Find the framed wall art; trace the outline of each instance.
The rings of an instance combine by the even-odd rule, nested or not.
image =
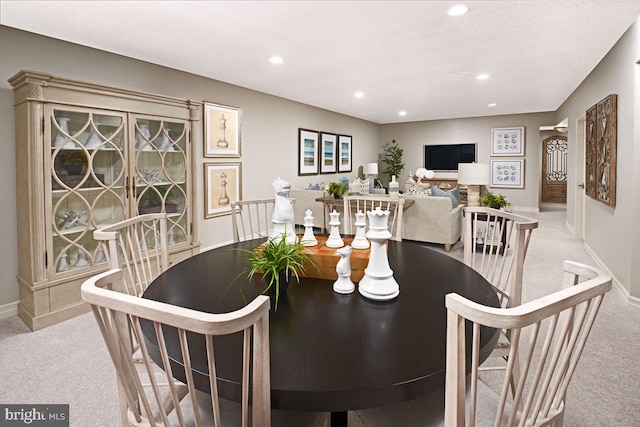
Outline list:
[[[511,128],[495,128],[491,130],[491,156],[525,156],[525,127],[513,127]]]
[[[241,110],[238,108],[205,102],[204,107],[204,157],[240,157],[241,139]]]
[[[347,135],[338,135],[338,172],[352,172],[352,137]]]
[[[524,159],[518,160],[491,160],[491,187],[506,188],[524,188]]]
[[[321,132],[321,136],[320,145],[321,149],[320,164],[320,173],[333,173],[337,172],[337,167],[336,163],[337,155],[337,135],[335,134]]]
[[[319,164],[318,158],[319,150],[319,132],[311,130],[299,128],[298,167],[298,176],[307,175],[313,175],[318,174]]]
[[[233,163],[204,163],[205,203],[205,218],[211,218],[231,213],[231,203],[236,201],[241,200],[241,162]]]

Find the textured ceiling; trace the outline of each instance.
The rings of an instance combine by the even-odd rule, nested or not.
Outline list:
[[[453,19],[444,12],[457,1],[218,1],[200,2],[178,1],[18,1],[0,0],[0,24],[88,46],[215,79],[378,123],[384,123],[533,112],[556,110],[597,64],[640,14],[640,0],[559,0],[467,1],[470,13]],[[272,55],[281,55],[286,61],[277,67],[267,61]],[[480,81],[475,78],[480,73],[490,74],[489,80]],[[358,90],[366,94],[361,99],[353,96]],[[397,115],[401,109],[408,113],[403,118]]]

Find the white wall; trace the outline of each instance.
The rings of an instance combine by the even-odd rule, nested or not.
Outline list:
[[[400,179],[402,185],[407,178],[409,170],[415,171],[418,167],[423,167],[423,145],[437,144],[478,142],[477,160],[481,163],[489,163],[491,159],[490,154],[490,136],[491,128],[525,126],[525,188],[521,189],[489,188],[492,192],[503,194],[516,208],[538,210],[540,194],[541,158],[541,140],[539,127],[557,123],[555,113],[523,114],[481,117],[416,122],[380,125],[380,144],[384,145],[394,139],[404,149],[405,169]],[[444,173],[435,175],[439,177],[457,177],[457,173]],[[505,157],[495,157],[492,159],[512,159]],[[513,159],[520,159],[523,157],[513,157]]]
[[[575,157],[575,146],[584,142],[577,140],[576,124],[578,119],[584,118],[586,110],[610,94],[617,94],[617,180],[616,207],[611,207],[586,196],[585,215],[585,243],[613,274],[618,281],[630,295],[640,298],[640,223],[638,219],[640,212],[640,198],[638,194],[640,183],[640,136],[640,118],[638,114],[638,67],[636,63],[640,58],[640,20],[636,21],[599,64],[562,105],[558,110],[559,116],[569,118],[568,138],[571,158]],[[575,222],[574,215],[578,183],[575,179],[575,174],[571,174],[568,185],[568,221],[572,226]],[[571,168],[576,166],[570,161]]]
[[[0,137],[0,183],[0,196],[4,206],[0,230],[3,266],[0,270],[0,318],[19,298],[17,279],[17,237],[15,224],[21,213],[16,210],[13,92],[7,80],[21,69],[40,71],[58,76],[122,88],[200,101],[208,101],[242,108],[242,159],[203,159],[202,122],[197,127],[193,139],[196,152],[197,190],[198,202],[195,214],[199,227],[199,236],[203,249],[232,240],[230,216],[204,220],[202,175],[204,161],[241,161],[243,174],[242,197],[246,199],[270,197],[274,194],[270,183],[278,175],[290,181],[295,188],[322,181],[328,182],[342,176],[355,177],[358,166],[377,158],[378,125],[217,81],[80,46],[0,26]],[[344,134],[353,135],[353,173],[297,177],[298,127]]]

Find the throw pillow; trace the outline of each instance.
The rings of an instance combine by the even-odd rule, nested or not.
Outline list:
[[[436,186],[431,187],[431,195],[438,197],[449,197],[452,202],[452,208],[458,207],[459,203],[459,189],[460,188],[456,187],[450,190],[442,190]]]

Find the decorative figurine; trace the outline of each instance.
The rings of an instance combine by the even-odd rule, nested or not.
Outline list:
[[[331,226],[330,230],[330,234],[326,242],[326,247],[333,248],[340,248],[344,246],[344,242],[340,235],[339,228],[340,223],[339,218],[339,213],[334,209],[332,213],[329,214],[331,218],[329,224]]]
[[[78,248],[77,251],[77,259],[75,265],[76,268],[81,267],[88,266],[89,264],[88,260],[87,259],[86,254],[83,249]]]
[[[340,256],[340,258],[336,266],[336,271],[339,278],[334,282],[333,287],[334,292],[342,294],[349,294],[355,291],[355,286],[351,279],[351,269],[350,258],[352,251],[352,247],[348,245],[338,249],[335,253]]]
[[[298,237],[295,233],[294,226],[294,213],[292,204],[288,196],[291,187],[290,183],[278,177],[273,182],[273,187],[275,191],[275,203],[272,217],[273,229],[269,239],[273,239],[283,235],[286,235],[286,243],[291,244],[297,242]]]
[[[384,242],[388,240],[392,237],[387,224],[390,212],[387,210],[383,211],[379,206],[375,210],[367,212],[370,226],[368,231],[365,236],[371,240],[371,247],[368,265],[364,271],[364,276],[359,284],[359,292],[365,297],[375,300],[389,300],[399,296],[399,286],[393,277],[393,272],[389,266],[387,250]]]
[[[304,223],[305,231],[303,236],[301,240],[302,246],[317,246],[318,242],[314,235],[313,228],[313,219],[312,212],[309,208],[305,212]]]
[[[53,145],[55,147],[60,147],[64,145],[68,139],[69,132],[68,125],[70,118],[64,117],[58,117],[57,122],[61,130],[62,131],[58,130]],[[71,147],[75,144],[71,143]]]
[[[82,220],[82,217],[86,215],[86,211],[78,212],[71,210],[62,215],[56,214],[57,218],[62,220],[58,225],[59,229],[63,230],[68,229],[75,226],[87,226],[86,222]]]
[[[355,215],[356,220],[354,224],[356,228],[356,231],[354,239],[352,242],[352,247],[356,249],[369,249],[370,245],[369,241],[365,238],[366,229],[365,231],[366,223],[366,214],[361,211],[363,210],[359,210]]]
[[[105,262],[106,260],[102,245],[99,245],[96,251],[95,260],[96,265],[98,263]]]
[[[61,256],[56,270],[57,272],[61,272],[66,271],[70,269],[70,266],[67,261],[67,254],[65,251]]]

